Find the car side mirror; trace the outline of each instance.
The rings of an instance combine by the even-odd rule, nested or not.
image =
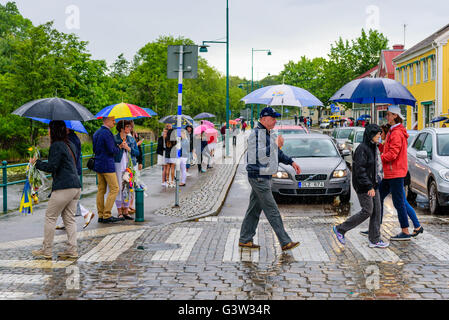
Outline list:
[[[341,153],[342,157],[345,157],[350,155],[350,151],[346,149],[344,150],[342,150]]]
[[[427,151],[419,151],[416,153],[416,157],[420,159],[426,159],[428,158],[428,154]]]

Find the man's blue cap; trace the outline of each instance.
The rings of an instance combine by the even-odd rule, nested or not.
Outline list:
[[[275,118],[281,117],[281,114],[276,112],[272,107],[265,107],[261,112],[259,118],[265,117],[268,116]]]

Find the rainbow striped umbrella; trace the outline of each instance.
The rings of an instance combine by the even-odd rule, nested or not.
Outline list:
[[[100,119],[108,117],[115,117],[116,120],[130,120],[143,117],[152,117],[145,110],[135,105],[127,103],[120,103],[118,104],[112,105],[105,108],[96,114],[95,118]]]

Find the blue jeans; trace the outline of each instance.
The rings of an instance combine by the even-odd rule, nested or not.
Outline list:
[[[404,189],[404,178],[395,178],[393,179],[383,179],[380,185],[381,209],[381,224],[383,217],[383,206],[384,200],[391,192],[394,206],[397,211],[398,217],[400,224],[401,228],[409,228],[408,217],[411,219],[415,229],[420,228],[420,224],[414,210],[407,201],[406,196]]]

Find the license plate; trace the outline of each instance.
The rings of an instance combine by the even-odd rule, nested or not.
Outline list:
[[[305,181],[307,182],[298,182],[298,187],[301,188],[324,188],[325,184],[325,182],[323,181],[309,181],[311,182]]]

